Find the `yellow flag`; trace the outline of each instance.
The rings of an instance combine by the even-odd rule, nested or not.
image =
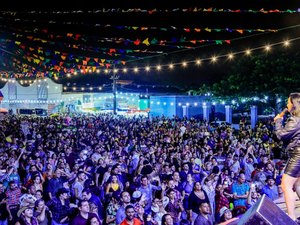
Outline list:
[[[150,45],[149,40],[147,37],[142,43],[148,46]]]

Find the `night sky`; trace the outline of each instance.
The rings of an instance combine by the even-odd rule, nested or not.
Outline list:
[[[0,55],[1,59],[0,68],[1,72],[11,77],[17,74],[27,74],[25,79],[32,79],[41,73],[52,78],[56,75],[59,83],[99,85],[112,82],[108,79],[111,75],[103,73],[105,68],[128,68],[128,73],[118,72],[121,80],[130,80],[139,85],[168,85],[186,88],[199,86],[204,83],[211,84],[219,80],[227,74],[237,59],[228,60],[224,57],[212,64],[209,59],[214,55],[226,55],[231,52],[237,52],[279,42],[300,36],[300,1],[264,1],[260,0],[246,1],[187,1],[176,3],[172,1],[111,1],[94,3],[84,2],[78,4],[54,1],[35,4],[33,2],[18,4],[2,5],[0,21]],[[81,70],[83,66],[100,69],[100,73],[92,72],[78,75],[67,78],[69,71]],[[293,50],[299,49],[299,40],[293,42]],[[205,59],[200,66],[194,65],[197,59]],[[161,64],[162,70],[157,72],[155,67]],[[170,71],[168,67],[171,62],[175,67]],[[180,65],[183,61],[187,62],[187,68]],[[262,54],[262,50],[256,50],[253,54]],[[152,67],[149,72],[144,71],[146,66]],[[139,72],[134,73],[134,67],[139,67]],[[149,45],[138,43],[148,40]],[[39,64],[32,61],[40,58]],[[245,57],[240,53],[236,58]],[[88,58],[87,66],[83,62]],[[100,60],[105,60],[101,65]],[[48,4],[46,8],[42,5]]]

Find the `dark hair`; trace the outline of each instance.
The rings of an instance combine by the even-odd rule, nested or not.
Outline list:
[[[200,207],[204,204],[208,204],[209,205],[210,204],[209,201],[204,201],[200,203],[199,207]]]
[[[266,181],[267,181],[271,179],[275,180],[275,178],[273,176],[269,175],[268,177],[267,175]]]
[[[85,192],[88,194],[92,193],[90,189],[88,188],[84,188],[82,191],[82,193]]]
[[[119,194],[120,199],[121,197],[122,199],[123,194],[127,192],[128,193],[130,194],[128,191],[124,190]]]
[[[217,174],[219,174],[220,170],[218,166],[214,166],[212,170],[212,173]]]
[[[117,162],[114,166],[113,164],[111,171],[112,169],[112,171],[116,169],[119,165]]]
[[[134,206],[130,204],[125,207],[125,213],[128,209],[132,209],[130,208],[134,209]]]
[[[56,193],[57,198],[58,197],[62,194],[66,193],[70,193],[69,192],[66,188],[59,188]]]
[[[202,188],[201,182],[197,181],[195,183],[194,181],[193,190],[195,189],[197,183],[199,183],[201,186]]]
[[[180,225],[190,225],[191,224],[189,220],[185,219],[182,219],[179,224]]]
[[[161,225],[164,225],[166,222],[166,217],[168,216],[172,216],[168,213],[164,214],[162,217],[162,221]]]
[[[95,215],[93,216],[89,218],[88,217],[87,224],[87,225],[91,225],[91,222],[93,218],[96,218],[98,221],[100,225],[101,223],[97,215]]]
[[[175,192],[176,193],[174,189],[173,188],[169,188],[171,189],[168,189],[167,194],[168,196],[171,192]]]
[[[148,180],[148,176],[147,175],[143,175],[141,178],[141,180],[145,178],[147,178]]]
[[[78,207],[81,207],[83,203],[84,202],[88,202],[88,200],[79,200],[78,205],[77,203]]]
[[[81,173],[85,174],[85,172],[80,170],[81,171],[78,171],[76,175],[77,177],[81,174],[83,174]]]
[[[36,193],[39,193],[37,192],[41,193],[42,197],[43,195],[43,191],[39,190],[36,190]]]

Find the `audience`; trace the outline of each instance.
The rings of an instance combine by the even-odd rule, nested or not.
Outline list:
[[[8,115],[3,118],[0,125],[0,223],[19,224],[101,224],[115,225],[132,223],[153,225],[206,224],[223,223],[232,219],[231,211],[242,213],[251,206],[264,194],[273,200],[279,198],[281,192],[280,181],[285,160],[273,157],[284,155],[284,145],[273,135],[273,120],[258,123],[253,130],[241,123],[240,130],[235,130],[228,125],[222,124],[217,127],[211,127],[207,122],[194,119],[157,117],[152,118],[119,116],[108,114],[90,115],[84,114],[65,115],[57,115],[43,118],[23,117]],[[26,129],[25,135],[21,128],[25,123]]]

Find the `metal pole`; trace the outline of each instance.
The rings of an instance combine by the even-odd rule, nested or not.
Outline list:
[[[117,81],[119,77],[117,76],[117,72],[114,68],[113,71],[113,73],[110,79],[114,80],[113,81],[112,85],[113,97],[113,114],[116,115],[117,113],[117,87],[116,81]]]

